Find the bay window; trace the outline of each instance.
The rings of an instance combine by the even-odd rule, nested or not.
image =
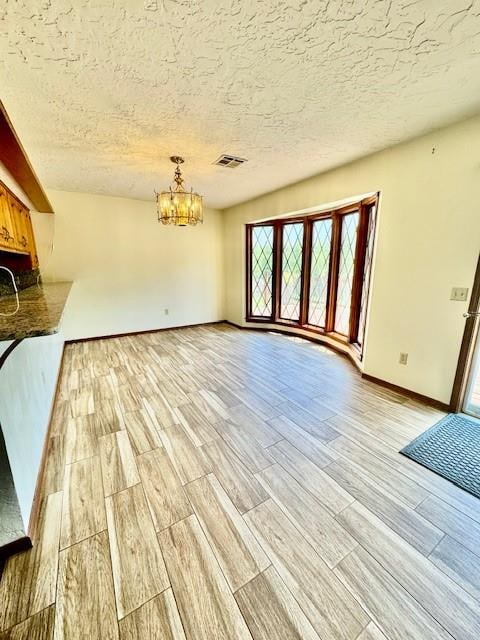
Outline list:
[[[334,339],[353,345],[361,356],[363,346],[374,242],[377,198],[372,197],[344,207],[312,215],[272,220],[247,225],[247,320],[251,322],[264,322],[301,328],[314,333],[328,335]]]

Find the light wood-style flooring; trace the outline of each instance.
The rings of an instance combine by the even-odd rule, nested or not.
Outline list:
[[[480,636],[480,501],[397,453],[400,448],[443,416],[440,412],[362,379],[349,361],[318,345],[273,334],[238,330],[224,324],[79,343],[67,346],[49,440],[38,529],[33,549],[8,560],[0,585],[0,638],[4,640],[435,640],[478,640]]]

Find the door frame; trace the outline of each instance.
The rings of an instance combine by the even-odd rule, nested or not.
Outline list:
[[[468,316],[466,320],[455,377],[452,392],[450,403],[450,410],[455,413],[462,411],[463,407],[464,398],[467,386],[469,373],[475,345],[475,326],[478,319],[474,316]],[[468,313],[478,312],[480,308],[480,254],[479,256],[468,309]]]

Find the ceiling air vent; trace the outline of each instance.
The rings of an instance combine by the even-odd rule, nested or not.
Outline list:
[[[247,162],[247,159],[234,156],[228,155],[223,154],[213,162],[213,164],[230,168],[235,168]]]

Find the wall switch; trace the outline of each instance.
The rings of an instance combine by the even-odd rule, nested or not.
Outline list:
[[[451,291],[451,295],[450,299],[454,301],[465,301],[467,300],[468,292],[468,288],[464,288],[454,287]]]
[[[164,314],[167,315],[169,315],[169,309],[167,308],[164,309]]]
[[[400,353],[399,362],[400,364],[405,365],[407,364],[408,358],[408,353]]]

